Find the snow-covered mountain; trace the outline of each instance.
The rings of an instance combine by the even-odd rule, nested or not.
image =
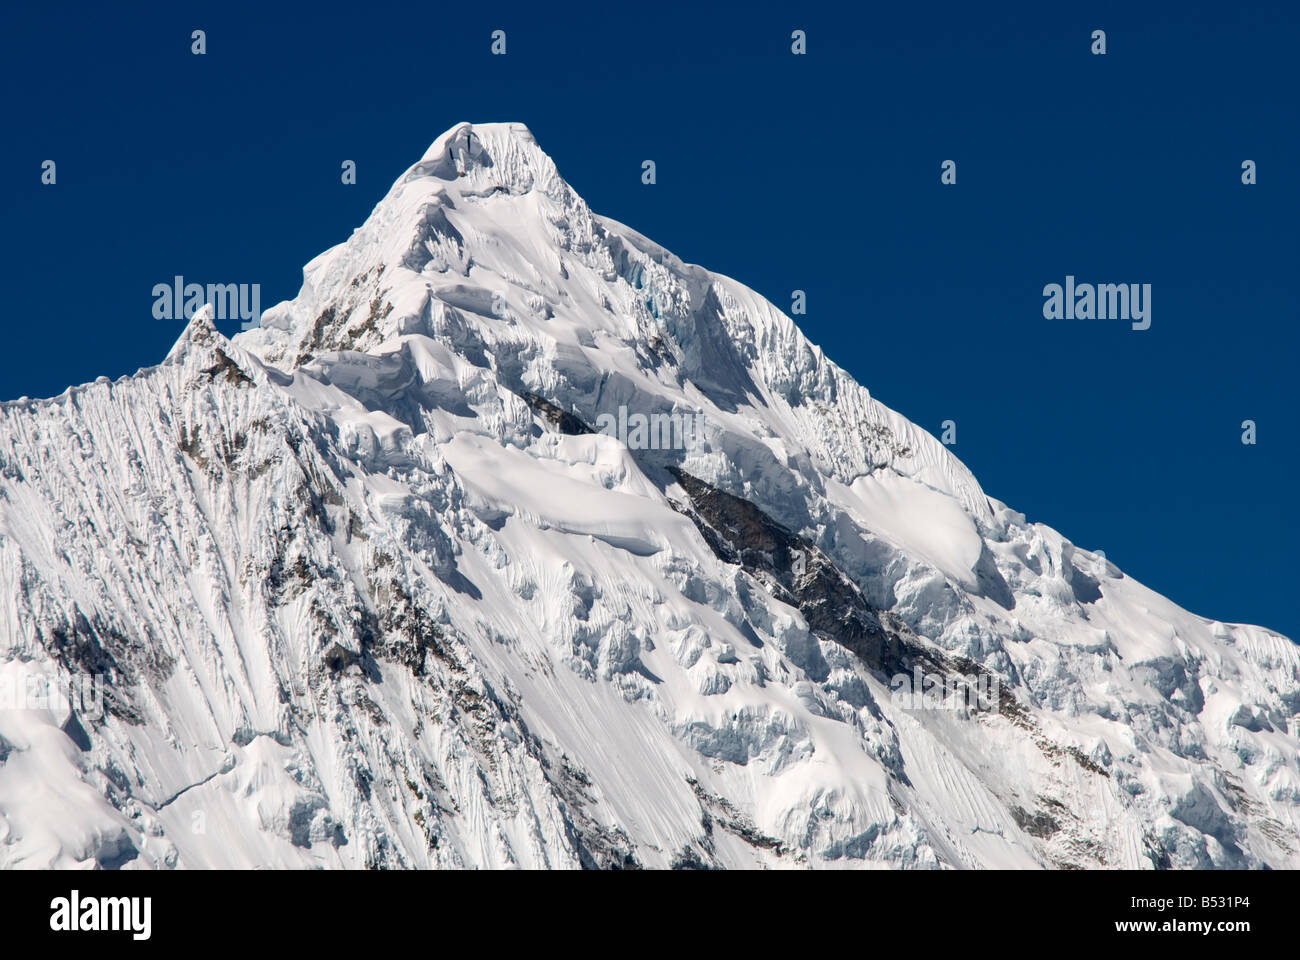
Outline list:
[[[1094,555],[986,495],[970,472],[933,436],[877,402],[766,300],[737,282],[683,262],[635,231],[591,211],[520,124],[459,125],[438,139],[347,241],[308,263],[300,296],[265,313],[262,327],[226,340],[201,311],[159,367],[0,407],[0,737],[0,866],[1193,867],[1300,867],[1300,652],[1281,635],[1193,616]],[[922,675],[974,696],[910,700],[901,679]],[[43,683],[84,694],[35,702]],[[102,705],[83,682],[103,678]]]

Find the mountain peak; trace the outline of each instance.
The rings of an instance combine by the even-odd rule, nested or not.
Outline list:
[[[435,139],[421,159],[421,163],[438,160],[451,153],[461,150],[468,152],[478,149],[486,142],[500,143],[511,139],[527,144],[536,144],[535,137],[525,124],[516,122],[496,122],[475,124],[465,120],[454,125]]]
[[[1300,650],[1268,631],[1195,617],[1054,531],[987,499],[968,469],[936,438],[881,403],[805,338],[789,316],[744,284],[681,261],[631,229],[592,213],[521,124],[458,124],[437,140],[350,237],[308,263],[300,295],[265,312],[262,327],[225,340],[206,306],[191,319],[165,364],[49,402],[0,407],[0,689],[63,691],[85,679],[78,709],[0,712],[0,866],[388,867],[519,866],[1290,867],[1300,866]]]
[[[553,162],[539,147],[535,138],[526,125],[512,122],[475,124],[461,121],[434,140],[421,158],[400,181],[399,185],[415,179],[430,177],[450,181],[475,177],[482,182],[473,185],[499,188],[512,192],[526,192],[540,179],[558,178]]]
[[[209,346],[223,338],[214,325],[215,312],[212,303],[207,303],[198,309],[188,323],[167,355],[164,363],[173,363],[183,359],[194,345]]]
[[[885,465],[957,499],[978,523],[995,523],[993,511],[972,474],[933,436],[872,399],[868,391],[823,356],[780,309],[741,283],[685,263],[629,228],[596,214],[565,182],[526,126],[518,123],[455,124],[392,187],[353,236],[307,264],[299,297],[265,311],[260,329],[239,335],[235,342],[285,372],[319,362],[338,370],[326,353],[392,353],[411,334],[454,345],[465,354],[495,365],[509,390],[546,397],[591,425],[623,404],[668,412],[691,410],[732,425],[716,436],[724,448],[766,449],[815,483],[826,472],[847,485]],[[783,409],[775,455],[766,410]],[[845,412],[825,422],[821,412],[833,406]]]

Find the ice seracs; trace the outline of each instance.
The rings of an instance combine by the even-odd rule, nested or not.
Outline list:
[[[1096,556],[989,497],[947,447],[879,402],[806,340],[789,317],[744,285],[682,261],[637,232],[590,210],[521,124],[459,124],[436,141],[349,238],[306,265],[302,292],[230,341],[197,315],[162,365],[0,409],[0,673],[105,679],[102,710],[0,710],[0,866],[271,866],[1292,867],[1300,865],[1300,659],[1292,642],[1260,627],[1216,623],[1186,612]],[[701,415],[700,442],[641,447],[599,430],[620,411],[646,418]],[[998,693],[960,711],[894,700],[893,678],[917,673]]]

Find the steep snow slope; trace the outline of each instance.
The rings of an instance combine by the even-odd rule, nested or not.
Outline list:
[[[676,258],[633,230],[590,212],[522,125],[459,125],[438,139],[349,240],[308,263],[300,296],[265,313],[261,328],[226,341],[200,313],[161,366],[0,409],[0,698],[0,866],[1137,866],[1300,866],[1300,657],[1294,644],[1265,630],[1197,618],[985,494],[967,469],[930,435],[878,403],[753,290]],[[593,432],[621,415],[703,415],[700,442],[665,445]],[[974,706],[905,702],[894,677],[919,673],[994,689]],[[23,691],[99,676],[104,695],[34,703]]]

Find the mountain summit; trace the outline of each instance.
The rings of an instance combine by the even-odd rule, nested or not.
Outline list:
[[[0,866],[636,867],[774,866],[1041,867],[1300,867],[1300,653],[1270,630],[1198,618],[984,493],[967,468],[930,434],[876,401],[762,297],[589,210],[522,124],[459,124],[437,139],[349,239],[308,263],[300,295],[265,312],[261,327],[227,340],[200,313],[159,367],[0,407],[0,689],[14,708],[0,710]],[[75,692],[32,702],[32,689]]]

